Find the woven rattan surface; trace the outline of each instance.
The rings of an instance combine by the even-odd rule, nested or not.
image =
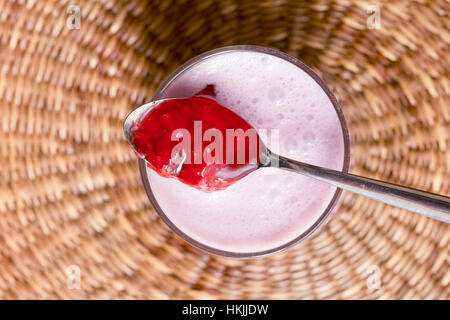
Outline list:
[[[450,230],[448,225],[348,193],[343,193],[343,203],[329,224],[313,237],[281,254],[254,260],[233,260],[208,255],[189,246],[167,229],[150,205],[141,182],[136,158],[123,138],[122,123],[128,112],[151,97],[160,82],[175,68],[188,59],[209,49],[232,44],[253,44],[274,47],[297,57],[314,68],[330,85],[340,102],[347,119],[353,143],[353,172],[444,194],[450,196],[450,17],[449,2],[444,0],[398,1],[202,0],[130,0],[21,1],[0,0],[0,299],[27,298],[146,298],[151,299],[244,298],[295,299],[318,298],[450,299],[449,241]],[[76,13],[81,9],[79,30],[76,25]],[[378,9],[381,24],[376,26]]]

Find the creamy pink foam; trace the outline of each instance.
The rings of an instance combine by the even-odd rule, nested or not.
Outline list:
[[[260,132],[263,140],[270,149],[290,158],[338,170],[342,169],[344,157],[344,142],[340,123],[333,105],[324,91],[309,75],[295,65],[280,58],[264,53],[241,51],[231,51],[209,57],[192,66],[176,78],[164,93],[164,97],[189,97],[209,84],[215,84],[218,102],[228,107],[239,114]],[[300,175],[278,169],[264,168],[256,171],[223,191],[206,193],[185,185],[177,180],[160,177],[149,168],[147,172],[152,190],[161,208],[170,220],[187,235],[204,244],[222,250],[236,252],[255,252],[273,249],[294,239],[311,227],[327,207],[337,188]],[[265,135],[260,129],[278,129],[279,140],[276,134]]]

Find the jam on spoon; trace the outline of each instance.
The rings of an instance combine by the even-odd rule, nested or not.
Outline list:
[[[176,99],[167,99],[157,105],[131,128],[131,140],[138,155],[147,160],[147,165],[156,171],[160,176],[177,178],[182,182],[204,191],[212,191],[224,189],[259,167],[259,151],[262,145],[255,129],[236,113],[221,105],[215,99],[215,86],[211,84],[190,98]]]

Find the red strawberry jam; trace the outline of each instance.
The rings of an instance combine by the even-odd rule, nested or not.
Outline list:
[[[260,141],[256,132],[247,122],[234,112],[219,104],[215,99],[215,85],[209,85],[192,97],[181,99],[169,99],[157,105],[138,123],[132,129],[131,138],[134,146],[139,155],[147,161],[148,166],[155,170],[161,176],[177,178],[182,182],[204,191],[211,191],[224,189],[244,176],[258,168]]]

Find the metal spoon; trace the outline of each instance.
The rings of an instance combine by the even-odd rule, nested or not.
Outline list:
[[[272,153],[268,148],[264,147],[261,156],[261,163],[260,167],[275,167],[299,173],[349,191],[398,207],[412,211],[450,224],[450,198],[445,196],[431,193],[390,183],[317,166],[297,161]],[[149,111],[160,103],[169,99],[163,99],[148,103],[137,108],[128,115],[124,123],[124,131],[126,139],[135,152],[139,154],[132,143],[131,136],[131,130],[133,126],[146,116]]]

